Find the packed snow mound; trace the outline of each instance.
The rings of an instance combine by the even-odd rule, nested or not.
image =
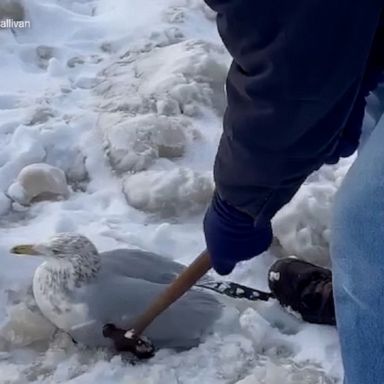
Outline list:
[[[294,255],[305,260],[325,266],[330,266],[329,244],[330,238],[330,227],[332,208],[335,195],[339,187],[353,160],[354,159],[344,159],[336,166],[325,166],[319,171],[311,175],[294,197],[289,204],[279,211],[273,220],[273,227],[274,233],[283,248],[285,255]]]
[[[0,127],[0,133],[4,131],[4,135],[0,135],[0,142],[3,146],[3,150],[0,156],[0,191],[6,192],[15,179],[15,175],[19,174],[23,168],[29,165],[39,163],[47,163],[64,171],[70,184],[86,181],[88,176],[85,164],[85,157],[82,151],[80,142],[81,128],[77,123],[63,122],[61,116],[57,117],[58,122],[51,122],[51,117],[55,112],[51,109],[34,108],[28,107],[21,115],[23,119],[23,123],[6,120]],[[74,137],[78,138],[74,143]]]
[[[99,119],[98,125],[103,134],[105,149],[113,168],[121,172],[134,171],[136,172],[148,169],[153,163],[155,159],[160,158],[174,159],[180,157],[184,154],[187,144],[192,141],[197,137],[197,132],[192,129],[189,122],[176,116],[168,117],[152,114],[130,117],[125,113],[105,113]]]
[[[16,181],[8,188],[8,195],[15,201],[23,205],[27,205],[36,200],[49,200],[68,197],[70,192],[67,185],[65,173],[60,169],[44,163],[38,163],[29,165],[23,168],[17,177]]]
[[[129,51],[116,63],[105,69],[101,75],[106,79],[94,90],[105,100],[101,105],[104,110],[113,111],[123,111],[134,114],[155,112],[167,116],[178,115],[197,116],[203,107],[215,108],[219,114],[223,113],[225,106],[225,99],[224,84],[227,71],[222,49],[213,44],[201,41],[189,40],[184,42],[172,44],[165,47],[158,47],[148,52],[137,51]]]
[[[225,100],[224,85],[227,72],[227,67],[222,58],[222,50],[215,45],[203,41],[187,40],[187,41],[156,50],[152,53],[141,58],[136,65],[142,76],[147,79],[139,87],[140,92],[147,95],[158,95],[157,99],[163,99],[165,95],[179,103],[180,113],[193,116],[199,112],[199,105],[213,107],[221,114],[225,107]]]
[[[124,185],[124,190],[128,203],[135,208],[148,212],[159,214],[164,217],[186,214],[193,214],[201,212],[207,205],[213,193],[213,182],[208,173],[201,173],[185,168],[177,168],[170,171],[161,170],[159,171],[153,170],[145,171],[125,178]]]
[[[46,123],[39,128],[39,140],[44,146],[46,154],[44,158],[45,162],[64,171],[68,181],[71,185],[75,185],[80,182],[85,182],[88,178],[88,172],[85,165],[86,161],[82,145],[87,145],[83,143],[82,134],[82,127],[77,120],[69,118],[67,122],[59,120],[59,122],[51,123]]]
[[[98,98],[103,100],[98,106],[102,111],[98,124],[104,138],[105,149],[113,168],[121,172],[146,170],[152,165],[155,159],[160,158],[172,159],[184,155],[187,144],[200,136],[198,129],[193,129],[193,117],[200,115],[204,109],[214,109],[218,115],[222,115],[225,105],[224,83],[227,69],[222,49],[213,44],[201,41],[189,40],[177,43],[177,32],[171,37],[168,32],[168,40],[163,41],[163,36],[151,36],[163,42],[149,50],[141,49],[125,52],[119,61],[106,68],[98,77],[104,80],[93,89]]]

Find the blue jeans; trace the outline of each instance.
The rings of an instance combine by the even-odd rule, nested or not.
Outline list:
[[[346,384],[384,384],[384,378],[384,118],[383,116],[364,144],[356,161],[345,178],[336,198],[332,228],[331,251],[333,267],[334,287],[337,321],[342,351]]]

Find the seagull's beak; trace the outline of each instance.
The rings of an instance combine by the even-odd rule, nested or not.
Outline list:
[[[36,250],[36,246],[32,244],[25,244],[21,245],[18,245],[12,248],[10,251],[12,254],[21,255],[41,255],[41,253],[40,252]]]

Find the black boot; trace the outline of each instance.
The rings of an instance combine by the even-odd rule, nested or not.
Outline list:
[[[332,325],[336,325],[332,283],[332,275],[330,270],[323,268],[301,260],[293,258],[288,258],[276,261],[270,269],[268,278],[270,289],[282,306],[299,314],[303,320],[311,323]]]

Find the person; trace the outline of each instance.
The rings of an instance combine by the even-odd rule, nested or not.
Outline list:
[[[255,0],[204,0],[217,14],[218,30],[226,47],[233,58],[226,84],[228,106],[224,118],[224,126],[214,166],[215,192],[204,219],[204,234],[214,269],[221,275],[229,275],[240,261],[248,260],[268,249],[272,240],[271,218],[292,198],[309,174],[326,164],[333,164],[355,152],[359,144],[367,95],[377,87],[384,68],[383,0],[362,1],[326,0],[259,1]],[[332,259],[333,283],[313,265],[305,266],[307,279],[302,279],[302,264],[287,260],[276,266],[275,287],[287,302],[302,302],[305,293],[320,293],[320,306],[335,298],[336,317],[347,384],[384,384],[384,261],[384,120],[379,122],[364,145],[339,190],[333,210],[330,251]]]

